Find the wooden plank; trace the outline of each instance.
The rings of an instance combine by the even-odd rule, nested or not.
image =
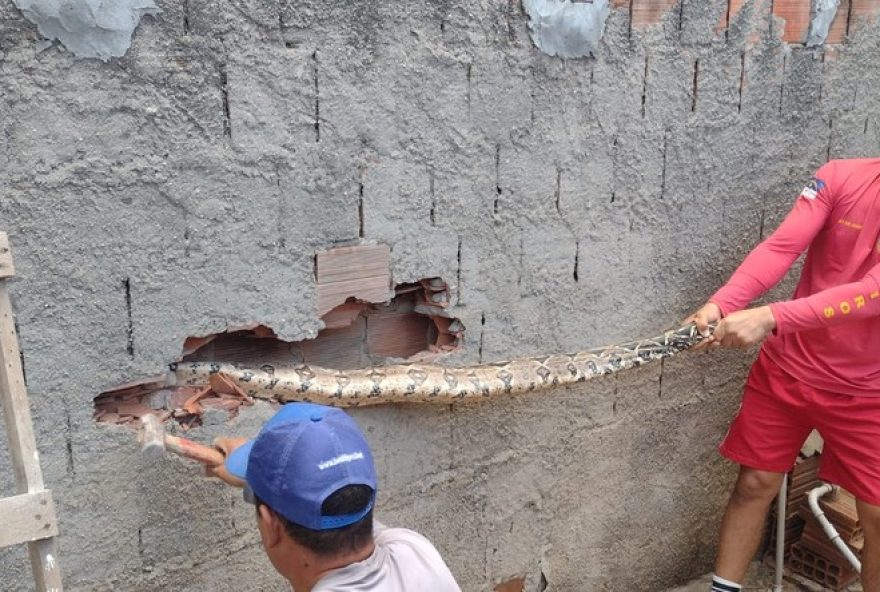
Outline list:
[[[7,234],[4,232],[0,232],[0,278],[10,277],[14,275],[15,271]]]
[[[316,253],[316,277],[318,284],[382,276],[390,278],[390,249],[388,245],[380,244],[378,245],[363,245],[347,247],[340,247]]]
[[[6,233],[0,231],[0,396],[17,490],[21,495],[0,501],[0,546],[4,546],[4,536],[17,542],[26,542],[37,592],[62,592],[63,588],[56,541],[57,525],[51,493],[43,489],[43,481],[20,359],[20,354],[6,278],[14,276],[14,267]]]
[[[9,443],[9,449],[15,476],[17,492],[22,493],[42,491],[44,487],[32,424],[29,403],[24,385],[19,348],[15,330],[12,309],[8,291],[7,281],[0,279],[0,400],[2,404]]]
[[[53,502],[49,491],[41,491],[0,499],[0,522],[3,526],[0,530],[0,547],[4,547],[49,538],[58,534],[57,526]]]
[[[63,592],[62,577],[58,556],[56,539],[54,537],[28,543],[28,550],[37,592]]]

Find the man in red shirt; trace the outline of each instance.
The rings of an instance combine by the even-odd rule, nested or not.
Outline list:
[[[859,517],[866,538],[861,562],[864,592],[880,592],[880,159],[833,160],[819,169],[779,228],[748,255],[727,283],[691,318],[705,334],[710,323],[719,322],[713,335],[707,340],[709,347],[745,348],[764,341],[745,387],[742,406],[720,448],[722,454],[742,466],[723,519],[712,591],[736,592],[758,547],[769,506],[779,489],[784,473],[790,470],[803,443],[812,429],[818,429],[825,442],[819,478],[841,486],[857,496]],[[744,310],[751,301],[776,285],[803,251],[809,249],[793,299]]]

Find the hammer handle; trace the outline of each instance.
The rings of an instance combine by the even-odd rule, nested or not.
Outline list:
[[[177,454],[197,461],[207,465],[222,465],[225,460],[224,454],[218,450],[195,442],[194,441],[165,434],[165,448]]]

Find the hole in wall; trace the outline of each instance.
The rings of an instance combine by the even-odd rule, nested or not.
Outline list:
[[[350,298],[322,315],[325,326],[314,339],[291,342],[280,339],[270,327],[259,324],[204,336],[186,337],[178,363],[197,362],[234,363],[242,367],[309,365],[344,370],[403,361],[431,362],[461,347],[464,325],[449,313],[449,288],[441,278],[429,278],[416,282],[396,285],[392,299],[386,303],[372,303]],[[101,393],[94,400],[95,410],[94,417],[97,422],[123,425],[134,424],[144,414],[153,413],[163,421],[174,419],[185,429],[200,426],[206,421],[225,421],[237,415],[241,406],[253,405],[253,400],[223,374],[212,374],[210,384],[195,386],[170,386],[168,378],[164,375],[122,385]]]

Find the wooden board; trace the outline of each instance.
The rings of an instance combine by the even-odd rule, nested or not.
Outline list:
[[[14,267],[6,233],[0,231],[0,401],[3,411],[17,491],[22,494],[0,501],[0,547],[5,539],[11,544],[26,542],[37,592],[62,592],[63,588],[55,538],[57,531],[55,512],[50,493],[44,487],[21,364],[20,354],[6,278],[14,276]]]
[[[8,241],[8,235],[4,232],[0,232],[0,278],[10,277],[14,275],[15,271]]]
[[[4,524],[0,531],[0,547],[30,542],[51,537],[58,534],[55,512],[51,494],[47,491],[19,495],[0,499],[0,524]]]

